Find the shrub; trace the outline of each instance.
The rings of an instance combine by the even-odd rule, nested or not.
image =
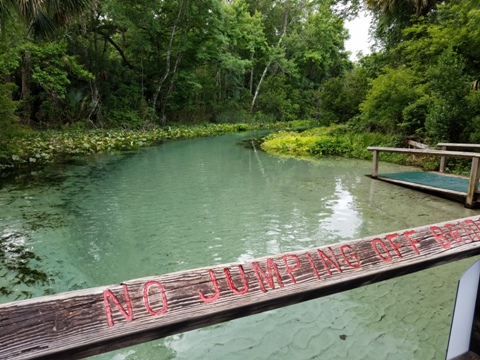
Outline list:
[[[424,95],[422,87],[417,87],[415,76],[410,70],[402,68],[398,69],[390,69],[386,68],[384,73],[371,82],[371,88],[368,92],[365,101],[360,104],[360,108],[363,112],[360,118],[360,122],[355,124],[358,129],[369,131],[375,131],[387,134],[406,133],[410,126],[409,122],[405,122],[404,114],[404,110],[419,100]],[[406,120],[411,122],[411,119]],[[409,113],[407,110],[407,117]]]
[[[8,83],[6,84],[0,84],[0,155],[10,147],[12,146],[11,139],[17,135],[20,131],[19,120],[15,113],[18,106],[18,102],[14,101],[10,98],[12,91],[14,91],[16,87],[13,83]]]
[[[283,131],[267,136],[261,146],[263,150],[273,154],[288,156],[313,156],[317,157],[334,155],[348,157],[364,159],[371,159],[371,152],[366,148],[373,145],[382,146],[391,146],[393,141],[392,137],[376,133],[359,133],[348,131],[346,126],[332,126],[330,127],[324,127],[314,128],[300,133]]]
[[[336,123],[345,123],[352,118],[359,114],[359,106],[365,99],[368,88],[368,81],[365,70],[361,68],[357,68],[346,74],[341,78],[331,78],[325,81],[322,89],[319,94],[320,100],[320,112],[325,124]]]
[[[445,50],[439,59],[437,65],[431,68],[428,73],[433,95],[433,102],[430,113],[427,116],[425,125],[428,134],[434,142],[442,141],[453,142],[460,142],[468,140],[468,135],[467,131],[472,113],[472,109],[467,99],[469,91],[468,81],[463,73],[464,65],[464,59],[450,48]]]

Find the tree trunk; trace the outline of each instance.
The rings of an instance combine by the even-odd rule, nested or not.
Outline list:
[[[31,64],[31,55],[28,49],[24,52],[24,59],[22,68],[21,73],[21,91],[23,106],[23,119],[26,125],[30,126],[31,115],[30,90],[30,82],[31,74],[30,70]]]
[[[252,113],[254,108],[257,97],[258,97],[261,85],[263,82],[270,66],[272,61],[270,60],[267,64],[263,72],[259,82],[256,88],[254,96],[252,100],[251,106],[250,109],[250,113]]]
[[[254,98],[253,96],[252,102],[250,108],[250,113],[252,113],[260,90],[261,85],[263,82],[270,66],[273,61],[273,59],[271,59],[267,64],[263,72],[259,82],[256,88]],[[289,12],[289,4],[290,0],[286,0],[285,5],[284,20],[282,28],[282,32],[280,37],[276,46],[278,48],[281,44],[284,37],[287,31],[288,20]]]
[[[172,71],[172,75],[170,80],[170,84],[167,93],[163,99],[162,102],[161,113],[162,125],[166,124],[167,119],[165,111],[168,98],[173,90],[174,86],[174,76],[176,72],[181,61],[182,56],[181,52],[177,57],[177,58],[175,62],[174,67]]]
[[[179,3],[179,8],[177,16],[172,28],[169,42],[166,53],[166,59],[165,74],[160,80],[157,86],[152,102],[152,106],[155,111],[156,108],[156,104],[164,83],[168,77],[170,73],[171,55],[173,44],[174,37],[176,32],[177,26],[181,16],[183,3]]]
[[[254,51],[251,56],[251,62],[252,64],[250,73],[250,77],[249,88],[250,94],[253,94],[253,86],[254,70],[254,66],[253,61],[255,53]]]
[[[95,123],[97,123],[101,122],[101,118],[99,109],[100,107],[100,103],[101,97],[100,93],[96,79],[90,81],[91,90],[92,96],[92,108],[88,116],[87,117],[87,121],[91,123],[94,127],[96,127]],[[92,121],[92,117],[95,113],[96,115],[96,122]]]
[[[218,89],[214,94],[214,99],[216,104],[219,104],[221,101],[223,93],[222,94],[223,91],[221,77],[221,71],[219,67],[216,72],[216,77],[215,75],[216,81],[216,85]]]

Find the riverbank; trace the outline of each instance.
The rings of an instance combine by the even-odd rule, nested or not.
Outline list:
[[[218,124],[182,125],[136,130],[114,129],[53,131],[33,132],[12,139],[9,143],[7,149],[0,153],[0,177],[41,168],[47,165],[79,156],[101,153],[133,150],[146,146],[150,146],[168,139],[182,139],[213,136],[245,131],[272,129],[280,130],[265,137],[261,143],[261,148],[268,153],[280,156],[300,158],[315,158],[325,156],[338,156],[368,160],[372,157],[371,151],[367,151],[367,146],[403,147],[402,138],[378,133],[360,133],[351,131],[347,126],[337,125],[326,127],[315,127],[317,122],[304,120],[300,121],[270,123],[264,122],[228,124]],[[401,154],[386,153],[382,155],[382,160],[397,164],[418,166],[427,171],[438,170],[439,159],[432,157],[414,157]],[[460,159],[449,161],[449,171],[458,174],[469,174],[469,165]]]
[[[316,158],[324,156],[339,156],[367,160],[372,160],[372,153],[366,149],[370,146],[395,147],[406,147],[402,139],[397,136],[393,136],[377,133],[360,133],[351,131],[347,126],[341,125],[313,128],[302,132],[290,131],[282,131],[268,135],[261,144],[261,148],[268,153],[281,156],[300,158]],[[409,155],[390,153],[382,153],[382,161],[405,165],[417,166],[426,171],[433,171],[438,170],[440,160],[438,157],[426,156],[417,157]],[[470,164],[462,159],[453,159],[449,164],[449,172],[468,176],[470,169]]]
[[[316,122],[310,121],[294,121],[288,122],[266,123],[262,122],[227,124],[203,124],[191,126],[182,125],[136,130],[113,129],[53,131],[33,132],[11,139],[6,150],[0,153],[0,175],[32,168],[38,168],[55,162],[73,157],[98,153],[132,150],[140,147],[149,146],[164,140],[213,136],[245,131],[268,129],[302,129],[314,126]]]

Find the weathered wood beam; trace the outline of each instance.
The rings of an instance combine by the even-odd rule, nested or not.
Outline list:
[[[395,148],[389,147],[376,147],[370,146],[372,147],[367,147],[367,150],[372,151],[390,152],[395,153],[400,153],[422,155],[430,155],[454,157],[466,158],[470,158],[479,157],[480,159],[480,153],[469,152],[451,151],[442,150],[424,149]]]
[[[480,149],[480,144],[476,144],[460,143],[438,143],[437,146],[442,147],[456,148],[473,149]]]
[[[413,148],[423,149],[427,149],[430,147],[427,145],[413,140],[409,140],[408,143],[409,145],[415,147]]]
[[[120,284],[104,286],[0,305],[0,359],[76,359],[159,338],[169,335],[308,300],[421,270],[438,264],[480,254],[480,217],[477,216],[379,235],[346,242],[261,258],[250,261],[220,265],[126,281]]]

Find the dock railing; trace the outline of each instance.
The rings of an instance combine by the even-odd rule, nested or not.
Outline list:
[[[449,148],[452,149],[468,149],[479,150],[480,148],[480,144],[476,144],[456,143],[439,143],[436,145],[445,151]],[[447,157],[448,156],[444,155],[442,157],[441,155],[440,163],[439,172],[444,172],[446,167],[446,163]]]
[[[116,284],[9,303],[0,305],[0,359],[77,359],[160,338],[170,335],[285,306],[343,291],[425,269],[437,265],[480,254],[480,217],[476,216],[409,229],[394,231],[390,233],[241,262],[219,265],[126,281]],[[444,290],[455,292],[455,288]]]
[[[476,199],[476,195],[478,192],[478,183],[480,174],[479,163],[480,153],[469,152],[451,151],[444,150],[422,149],[395,148],[387,147],[375,147],[371,146],[366,149],[373,152],[372,178],[377,178],[378,176],[379,153],[383,152],[400,153],[414,155],[430,155],[444,157],[448,157],[469,158],[472,160],[465,205],[467,207],[473,207]]]

